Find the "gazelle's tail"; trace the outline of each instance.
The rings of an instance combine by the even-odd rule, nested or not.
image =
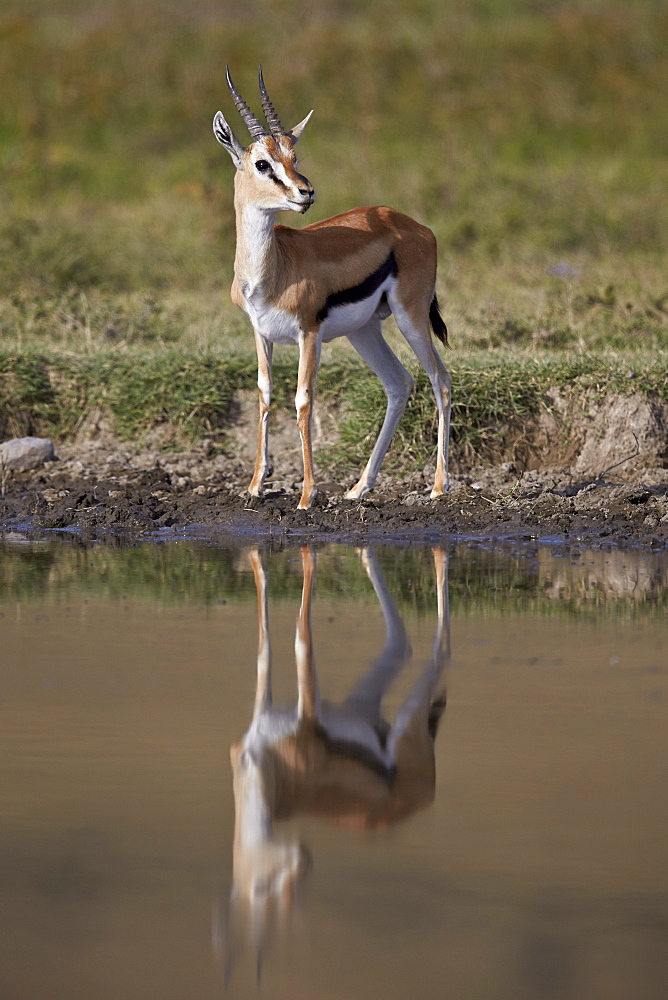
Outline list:
[[[446,325],[440,313],[438,301],[435,294],[430,305],[429,317],[430,322],[434,335],[446,346],[448,346],[448,333]]]

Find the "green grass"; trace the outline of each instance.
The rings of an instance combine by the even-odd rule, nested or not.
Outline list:
[[[254,356],[208,352],[188,353],[178,348],[156,352],[100,352],[85,356],[56,353],[0,352],[0,435],[7,437],[38,433],[63,438],[73,435],[86,415],[97,408],[110,416],[119,437],[139,439],[154,428],[162,428],[164,441],[182,445],[205,436],[224,445],[231,401],[235,391],[254,388],[256,375]],[[629,370],[627,357],[576,355],[572,358],[544,355],[538,358],[472,353],[465,358],[453,359],[452,437],[454,456],[467,462],[491,459],[502,450],[505,437],[531,420],[547,405],[547,390],[553,386],[588,395],[643,393],[668,402],[668,356],[640,357],[636,370]],[[321,367],[318,392],[322,405],[341,404],[340,443],[319,459],[332,466],[364,461],[381,423],[386,401],[378,380],[361,362],[341,354]],[[416,383],[387,462],[407,469],[420,468],[433,457],[436,439],[436,412],[431,389],[423,370],[412,365]],[[275,404],[292,410],[295,387],[295,365],[281,360],[275,366]]]
[[[447,359],[455,372],[454,429],[456,447],[483,454],[503,430],[500,424],[534,415],[547,383],[590,377],[602,390],[639,385],[663,394],[661,354],[668,346],[668,132],[665,127],[665,81],[668,77],[668,8],[659,0],[579,0],[553,5],[527,0],[336,0],[320,6],[303,0],[250,0],[245,4],[176,0],[6,0],[0,13],[0,343],[3,348],[0,429],[5,434],[40,428],[57,435],[71,434],[91,406],[105,406],[126,438],[162,422],[184,437],[221,432],[232,390],[253,383],[251,328],[229,300],[234,250],[231,164],[210,133],[213,113],[219,108],[236,121],[223,75],[226,61],[246,98],[256,107],[256,66],[261,60],[273,100],[288,125],[317,110],[300,144],[301,164],[319,194],[307,222],[361,204],[389,203],[433,227],[440,243],[438,291],[454,349]],[[382,402],[379,386],[339,345],[325,352],[320,396],[354,381],[359,421],[345,424],[339,458],[364,452]],[[432,446],[433,407],[421,374],[394,452],[421,463]],[[287,400],[294,388],[295,353],[278,350],[279,399]],[[411,357],[390,322],[388,337],[404,359]]]
[[[668,241],[668,140],[663,83],[668,76],[668,11],[659,0],[579,0],[551,7],[526,0],[425,0],[313,3],[269,0],[238,6],[213,3],[105,2],[9,0],[0,16],[0,164],[3,170],[2,246],[12,252],[0,255],[0,293],[9,294],[18,282],[34,288],[103,287],[111,291],[224,288],[232,263],[231,164],[212,138],[210,121],[218,106],[233,115],[222,68],[229,61],[241,90],[256,107],[256,67],[261,58],[274,100],[286,122],[298,121],[311,106],[317,110],[300,147],[303,167],[317,188],[319,217],[359,204],[390,203],[430,223],[440,239],[446,283],[459,285],[472,265],[474,281],[482,268],[509,276],[528,267],[534,277],[565,261],[581,271],[588,292],[612,282],[626,296],[626,278],[665,258]],[[648,297],[667,294],[665,271],[656,266],[644,283]],[[612,255],[626,264],[611,275],[603,264]]]

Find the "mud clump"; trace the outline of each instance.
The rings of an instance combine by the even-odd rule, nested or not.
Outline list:
[[[548,469],[520,472],[511,462],[452,478],[450,490],[442,500],[430,501],[431,469],[399,478],[383,472],[375,490],[360,501],[345,500],[339,483],[321,482],[312,510],[298,511],[299,466],[284,463],[261,499],[247,495],[248,465],[237,458],[217,454],[208,442],[179,455],[109,443],[93,442],[59,446],[59,460],[36,470],[12,473],[4,478],[4,493],[0,501],[0,525],[5,528],[76,529],[90,533],[113,531],[141,535],[203,530],[208,534],[219,532],[299,538],[337,537],[342,540],[435,541],[449,535],[536,537],[558,535],[595,547],[617,544],[668,545],[668,477],[663,469],[645,469],[633,484],[608,476],[594,478],[575,471]]]

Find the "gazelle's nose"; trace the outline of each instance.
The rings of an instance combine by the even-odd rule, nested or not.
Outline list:
[[[299,193],[304,199],[308,199],[308,204],[311,205],[315,200],[315,191],[313,187],[308,182],[308,186],[302,186],[298,188]]]
[[[298,193],[303,197],[308,197],[313,201],[315,194],[313,187],[308,179],[304,176],[297,173],[296,177]]]

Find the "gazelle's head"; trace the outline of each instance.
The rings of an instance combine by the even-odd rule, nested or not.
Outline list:
[[[276,838],[273,831],[275,803],[278,792],[275,786],[279,777],[274,756],[267,748],[250,748],[240,741],[230,747],[235,805],[235,828],[233,870],[235,895],[245,899],[253,906],[263,907],[275,901],[284,907],[288,906],[297,884],[310,868],[310,855],[307,849],[296,841],[283,841]]]
[[[312,113],[288,132],[282,126],[267,94],[261,68],[259,74],[259,84],[262,105],[269,132],[252,113],[233,85],[228,68],[227,81],[233,100],[252,136],[252,141],[246,148],[237,140],[221,112],[217,112],[213,121],[213,130],[217,139],[229,153],[237,168],[236,191],[243,201],[270,212],[288,210],[305,213],[315,199],[315,192],[308,179],[297,171],[298,163],[294,148]]]

